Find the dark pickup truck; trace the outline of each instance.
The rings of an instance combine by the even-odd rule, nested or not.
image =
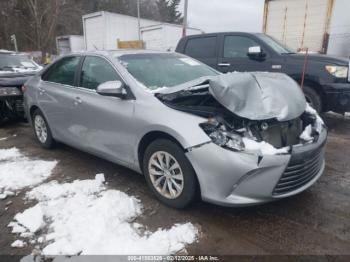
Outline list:
[[[12,120],[17,119],[24,118],[23,99],[23,94],[21,88],[26,81],[32,76],[36,74],[42,67],[37,64],[27,56],[28,55],[7,51],[0,51],[0,125],[7,120]]]
[[[305,54],[296,53],[291,50],[271,37],[261,33],[252,33],[229,32],[225,33],[216,33],[188,36],[181,39],[177,45],[176,52],[182,53],[201,61],[223,73],[238,71],[259,71],[280,72],[285,73],[300,84],[304,74],[304,83],[303,88],[306,98],[318,112],[332,111],[342,113],[350,111],[350,90],[349,59],[317,54],[308,54],[307,59],[305,64]]]

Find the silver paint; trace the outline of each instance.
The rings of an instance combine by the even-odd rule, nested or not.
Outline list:
[[[43,113],[50,127],[54,139],[65,143],[84,151],[130,168],[141,173],[139,154],[140,143],[145,136],[153,132],[163,133],[170,136],[182,146],[197,175],[203,199],[220,205],[247,205],[270,201],[277,199],[271,195],[274,187],[289,161],[291,155],[282,155],[264,156],[260,162],[257,155],[231,151],[213,144],[211,140],[199,126],[208,119],[172,109],[161,102],[152,93],[148,91],[128,73],[124,66],[119,63],[117,57],[125,53],[152,52],[150,51],[115,51],[111,52],[94,52],[77,54],[78,56],[85,55],[98,56],[104,58],[112,65],[132,91],[134,99],[121,99],[116,97],[99,95],[95,90],[89,90],[84,88],[62,85],[41,80],[40,74],[32,78],[26,83],[27,91],[24,96],[26,112],[30,119],[29,112],[37,106]],[[287,195],[281,195],[280,198],[298,193],[313,184],[322,173],[322,169],[320,174],[306,185],[299,189]],[[191,84],[187,83],[179,87],[170,88],[161,92],[173,92],[177,89],[189,88]],[[316,143],[309,146],[320,146],[326,138],[323,134]],[[289,103],[299,95],[285,98]],[[205,78],[192,81],[199,84]],[[303,110],[304,101],[299,105]],[[295,114],[291,113],[287,118]]]

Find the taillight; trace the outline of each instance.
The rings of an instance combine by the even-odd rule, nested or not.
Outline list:
[[[24,85],[22,85],[21,89],[22,93],[25,93],[27,91],[27,87]]]

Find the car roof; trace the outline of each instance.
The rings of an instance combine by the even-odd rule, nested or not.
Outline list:
[[[83,51],[70,53],[69,55],[94,55],[113,56],[120,56],[130,54],[148,54],[155,53],[153,54],[162,53],[173,53],[175,52],[160,51],[144,49],[121,49],[117,50],[108,50],[102,51],[104,50],[88,51]]]
[[[228,34],[234,34],[251,35],[257,35],[262,33],[254,32],[250,32],[234,31],[228,31],[224,32],[220,32],[210,33],[205,33],[201,34],[189,35],[182,38],[195,38],[199,37],[214,36]]]

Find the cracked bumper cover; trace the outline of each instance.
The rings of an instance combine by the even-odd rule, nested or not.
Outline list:
[[[324,157],[324,147],[327,135],[327,130],[323,129],[316,142],[299,146],[294,146],[291,154],[281,155],[266,155],[259,159],[259,156],[242,152],[234,152],[220,147],[213,143],[205,144],[186,153],[197,174],[201,190],[202,200],[224,206],[240,206],[253,205],[272,201],[300,193],[314,184],[323,173],[325,164]],[[292,157],[304,158],[305,153],[312,157],[314,150],[319,150],[321,155],[320,169],[312,179],[306,183],[292,191],[285,194],[274,195],[273,192],[276,186],[288,165]]]

